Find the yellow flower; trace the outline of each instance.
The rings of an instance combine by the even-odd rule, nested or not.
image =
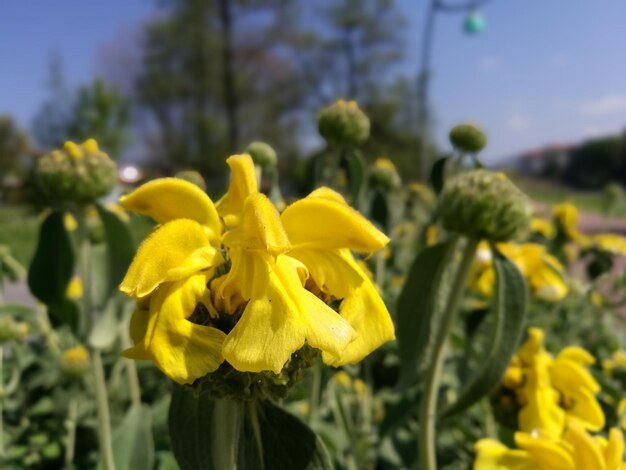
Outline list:
[[[519,432],[515,433],[515,442],[518,449],[511,449],[492,439],[482,439],[476,443],[477,458],[474,464],[474,470],[621,470],[626,469],[626,464],[622,461],[624,449],[624,439],[622,433],[616,428],[609,430],[608,439],[600,437],[592,437],[575,418],[569,418],[564,434],[556,438],[550,438],[539,433],[530,433]]]
[[[238,226],[223,236],[223,244],[228,247],[232,263],[231,269],[220,287],[219,295],[224,298],[239,294],[248,302],[239,320],[224,342],[223,353],[226,360],[238,370],[253,372],[269,370],[279,373],[292,354],[306,343],[323,352],[324,357],[338,357],[354,338],[356,334],[350,324],[312,293],[304,288],[303,281],[306,277],[306,268],[297,260],[284,254],[290,250],[290,244],[277,212],[267,197],[259,193],[253,193],[246,198]],[[315,225],[309,225],[310,229],[315,230]]]
[[[224,220],[226,226],[233,227],[237,225],[239,221],[239,217],[243,209],[244,202],[249,195],[257,192],[257,176],[252,158],[246,154],[230,156],[226,161],[232,173],[230,184],[227,193],[216,203],[216,207],[219,214]]]
[[[609,359],[605,359],[602,363],[603,370],[608,373],[610,373],[616,369],[622,369],[626,370],[626,351],[619,349],[621,350],[616,350],[613,354]]]
[[[120,203],[123,208],[150,216],[161,224],[143,241],[120,286],[121,291],[137,299],[140,307],[133,315],[131,322],[131,337],[136,345],[124,352],[125,357],[152,360],[167,376],[180,383],[190,383],[202,376],[217,369],[223,360],[221,347],[225,334],[213,327],[194,324],[187,320],[201,301],[206,298],[206,286],[216,267],[224,260],[214,245],[218,244],[221,231],[221,223],[214,205],[208,196],[193,184],[179,179],[167,178],[149,182],[121,199]]]
[[[555,229],[553,224],[549,220],[542,218],[536,217],[532,217],[530,227],[531,232],[536,233],[546,238],[553,238],[555,235]]]
[[[591,237],[591,241],[592,245],[601,250],[615,255],[626,256],[626,237],[621,236],[612,234],[599,234]]]
[[[76,300],[81,299],[83,295],[83,287],[81,279],[79,276],[73,276],[68,285],[66,291],[66,295],[69,299]]]
[[[569,203],[554,205],[552,213],[558,225],[569,240],[576,242],[582,246],[586,246],[589,242],[589,238],[578,230],[578,209],[573,205]]]
[[[605,420],[603,412],[595,397],[601,388],[585,367],[593,363],[594,359],[588,352],[578,347],[565,347],[554,359],[543,347],[544,332],[537,328],[529,328],[527,341],[520,348],[515,359],[516,364],[521,364],[524,377],[521,387],[518,391],[518,397],[523,404],[519,414],[519,424],[520,430],[527,433],[539,432],[552,438],[561,436],[566,416],[576,417],[587,430],[598,431],[604,427]]]
[[[341,300],[338,310],[340,315],[347,320],[357,333],[357,337],[338,356],[324,353],[323,358],[326,363],[335,366],[358,362],[374,350],[395,337],[393,324],[385,305],[371,280],[355,261],[350,251],[370,252],[382,249],[390,240],[360,214],[346,204],[341,195],[327,188],[320,188],[305,198],[292,204],[283,212],[281,219],[292,245],[288,255],[301,261],[309,270],[311,280],[322,293]]]
[[[563,279],[564,269],[557,259],[548,253],[545,246],[531,243],[520,244],[512,243],[501,243],[496,246],[500,252],[517,266],[520,271],[525,277],[533,294],[540,299],[551,302],[559,301],[567,295],[568,289]],[[486,297],[491,297],[495,280],[492,265],[491,253],[486,242],[481,244],[477,252],[470,279],[470,287],[476,292]]]

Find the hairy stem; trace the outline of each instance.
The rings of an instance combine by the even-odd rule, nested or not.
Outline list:
[[[433,360],[426,373],[424,389],[420,405],[419,421],[420,425],[419,440],[419,448],[420,470],[437,470],[436,455],[436,424],[438,395],[446,353],[447,340],[465,289],[467,279],[476,251],[478,240],[470,239],[466,244],[452,287],[451,293],[446,306],[435,341]]]

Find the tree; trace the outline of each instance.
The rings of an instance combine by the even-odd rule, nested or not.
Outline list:
[[[112,86],[107,85],[102,79],[98,78],[91,84],[82,86],[74,90],[69,90],[64,81],[60,60],[54,58],[51,62],[49,73],[49,84],[50,96],[42,105],[34,120],[33,126],[37,143],[46,149],[59,148],[66,140],[83,141],[93,137],[105,151],[109,152],[113,158],[118,157],[130,140],[127,130],[130,116],[130,103]]]
[[[10,116],[0,116],[0,175],[7,175],[12,172],[19,171],[20,167],[20,158],[27,152],[29,147],[28,140],[24,132],[21,131]]]

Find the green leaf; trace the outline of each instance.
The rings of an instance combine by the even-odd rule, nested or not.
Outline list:
[[[129,226],[116,215],[99,204],[95,204],[103,224],[105,233],[108,256],[108,294],[104,298],[109,298],[121,282],[135,254],[135,246]]]
[[[114,457],[115,467],[118,470],[152,470],[154,466],[155,454],[151,423],[152,420],[150,407],[142,403],[141,405],[132,405],[118,428],[114,431],[112,444]]]
[[[447,407],[442,411],[441,416],[447,418],[466,409],[478,401],[500,383],[502,376],[516,351],[523,334],[526,321],[527,288],[524,278],[515,265],[501,254],[494,247],[494,266],[496,277],[495,295],[493,301],[492,311],[495,316],[494,329],[488,337],[489,345],[486,357],[480,361],[481,366],[470,379],[468,384],[460,394],[456,402]]]
[[[419,253],[410,269],[406,282],[398,300],[397,309],[397,331],[400,362],[400,387],[405,388],[415,383],[418,377],[420,362],[429,363],[429,358],[432,353],[433,342],[440,315],[450,290],[450,261],[455,251],[456,238],[426,249]]]
[[[350,192],[352,197],[353,205],[358,208],[360,206],[365,180],[365,162],[361,154],[356,149],[352,149],[347,156],[347,160],[350,178]]]
[[[320,438],[303,422],[288,412],[268,401],[257,404],[257,409],[263,452],[263,466],[259,458],[259,451],[251,423],[250,416],[244,422],[238,460],[238,468],[245,469],[255,469],[328,470],[332,469],[332,464],[329,456]]]
[[[104,309],[94,324],[90,333],[88,340],[89,343],[93,348],[103,350],[111,347],[118,336],[119,326],[116,314],[115,302],[109,302],[108,308]]]
[[[390,215],[388,202],[386,196],[382,193],[376,190],[371,206],[371,218],[382,230],[386,232],[388,230]]]
[[[430,176],[429,180],[431,185],[438,195],[442,190],[445,182],[445,166],[450,157],[444,157],[437,160],[432,167]]]
[[[32,308],[23,305],[15,304],[5,304],[0,306],[0,314],[4,315],[8,315],[12,316],[15,320],[32,320],[34,313]]]
[[[304,423],[289,413],[268,401],[258,403],[250,403],[248,410],[254,409],[260,432],[260,446],[255,434],[251,417],[249,412],[242,422],[237,455],[237,467],[246,470],[266,469],[315,470],[325,470],[333,468],[330,459],[319,437]],[[172,450],[182,470],[201,470],[214,468],[211,445],[211,435],[215,431],[212,426],[214,419],[214,401],[206,394],[198,396],[190,387],[176,385],[173,391],[169,415],[169,427]],[[261,459],[259,446],[264,457]]]
[[[54,211],[46,218],[41,226],[38,243],[28,274],[28,285],[32,294],[49,308],[51,318],[56,324],[61,323],[67,324],[75,331],[77,330],[79,314],[77,305],[66,297],[66,290],[74,271],[75,261],[74,251],[71,239],[64,226],[62,211]]]

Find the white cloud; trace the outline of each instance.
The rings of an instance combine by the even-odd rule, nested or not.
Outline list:
[[[515,132],[523,132],[527,130],[530,126],[530,121],[524,116],[519,114],[515,114],[508,117],[505,122],[507,128]]]
[[[584,115],[591,115],[595,116],[607,114],[619,111],[626,111],[626,94],[612,94],[596,99],[581,103],[579,107],[579,112]]]
[[[480,68],[484,70],[492,70],[498,68],[498,67],[500,63],[498,59],[492,56],[484,56],[480,58],[479,63]]]

